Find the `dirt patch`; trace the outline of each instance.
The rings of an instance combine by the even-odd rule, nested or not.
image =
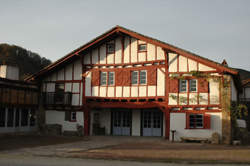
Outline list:
[[[143,143],[129,143],[112,146],[84,151],[70,154],[71,157],[93,158],[112,159],[119,159],[140,160],[163,161],[184,161],[207,162],[220,162],[233,163],[231,162],[238,163],[250,163],[250,147],[244,147],[240,146],[236,147],[231,146],[219,145],[200,144],[192,143],[163,143],[165,142],[159,143],[152,143],[147,142]]]
[[[56,136],[48,136],[30,135],[18,135],[16,136],[8,136],[0,137],[0,151],[7,150],[11,150],[16,149],[33,147],[42,146],[53,145],[58,144],[62,144],[74,142],[79,141],[83,141],[83,138],[81,137],[74,137]]]

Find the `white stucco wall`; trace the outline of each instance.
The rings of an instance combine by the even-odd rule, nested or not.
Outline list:
[[[62,132],[65,131],[75,131],[77,130],[76,126],[79,125],[84,126],[84,117],[83,112],[76,112],[76,116],[77,120],[76,122],[65,121],[65,112],[63,111],[48,110],[45,112],[46,124],[58,124],[62,125]]]
[[[138,109],[133,109],[132,112],[132,136],[140,136],[141,124],[141,111]]]
[[[170,113],[170,141],[172,138],[171,130],[176,130],[175,136],[175,140],[180,141],[180,137],[193,137],[206,138],[210,138],[213,133],[216,132],[222,135],[222,113],[206,113],[211,115],[211,128],[209,129],[185,129],[186,127],[186,114],[184,113]]]

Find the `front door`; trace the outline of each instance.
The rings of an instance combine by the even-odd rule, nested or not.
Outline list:
[[[142,111],[142,135],[145,136],[162,136],[162,112],[161,112],[157,110],[146,110]]]
[[[132,135],[131,134],[131,125],[132,115],[130,110],[116,110],[118,111],[114,111],[112,112],[113,122],[112,128],[113,130],[113,135],[128,136]]]

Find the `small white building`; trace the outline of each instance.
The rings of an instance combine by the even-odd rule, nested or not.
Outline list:
[[[175,139],[179,141],[181,137],[193,137],[210,138],[213,132],[217,132],[225,140],[230,140],[230,113],[229,107],[225,106],[225,102],[230,102],[232,100],[237,100],[237,89],[234,83],[233,76],[237,75],[237,71],[169,44],[135,32],[119,26],[117,26],[70,53],[27,79],[34,80],[40,83],[42,91],[45,97],[44,104],[46,112],[46,124],[61,124],[64,131],[76,131],[76,124],[84,126],[85,135],[103,134],[108,135],[151,136],[165,137],[167,140],[172,138],[171,132],[175,130]]]

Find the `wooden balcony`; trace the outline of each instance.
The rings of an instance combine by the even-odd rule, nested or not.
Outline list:
[[[47,93],[43,93],[43,99],[44,99],[43,101],[45,106],[49,107],[66,106],[71,106],[72,104],[72,93],[68,92],[45,92]]]

